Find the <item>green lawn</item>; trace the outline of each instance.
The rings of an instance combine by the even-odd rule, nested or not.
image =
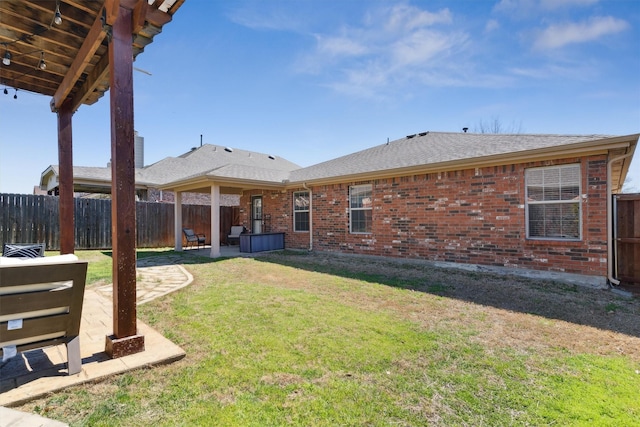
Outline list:
[[[390,286],[382,276],[334,271],[324,265],[297,264],[304,256],[294,255],[276,260],[232,259],[215,261],[184,257],[196,281],[185,289],[139,307],[139,317],[186,350],[186,358],[171,365],[136,371],[95,384],[73,388],[25,405],[25,409],[74,425],[135,426],[147,425],[162,426],[220,425],[225,426],[345,426],[555,425],[640,426],[640,367],[638,355],[606,354],[558,343],[548,331],[581,328],[577,333],[611,335],[611,331],[594,331],[589,326],[571,325],[525,313],[514,313],[433,293],[414,291],[416,278],[394,277]],[[78,252],[79,257],[90,260],[90,281],[103,280],[111,260],[107,254]],[[497,319],[508,319],[512,324],[497,328]],[[508,327],[519,333],[501,336]],[[438,291],[440,283],[423,284]]]

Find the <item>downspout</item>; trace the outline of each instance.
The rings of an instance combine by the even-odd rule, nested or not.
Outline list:
[[[303,188],[309,192],[309,249],[307,250],[312,251],[313,249],[313,209],[312,211],[313,206],[312,202],[313,198],[312,195],[312,191],[311,189],[307,187],[306,183],[303,183]]]
[[[607,278],[610,284],[616,286],[620,284],[620,281],[614,277],[613,255],[615,242],[613,234],[613,204],[612,195],[611,174],[612,164],[631,156],[634,152],[631,152],[624,155],[619,156],[609,160],[607,163],[607,247],[608,253]]]

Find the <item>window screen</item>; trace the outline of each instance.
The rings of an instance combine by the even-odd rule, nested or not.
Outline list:
[[[581,178],[580,165],[566,165],[554,167],[527,169],[526,175],[527,238],[535,238],[568,239],[576,240],[581,238],[581,221],[580,182]]]
[[[372,229],[372,198],[371,194],[372,190],[372,185],[361,185],[350,187],[350,233],[370,233]]]
[[[294,213],[293,211],[294,219],[294,231],[309,231],[309,215],[310,199],[310,195],[308,191],[301,192],[294,192],[293,195]]]

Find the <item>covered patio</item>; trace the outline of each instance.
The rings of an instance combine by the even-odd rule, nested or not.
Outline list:
[[[283,191],[291,171],[299,169],[299,166],[283,158],[267,154],[206,144],[188,154],[187,159],[194,158],[193,165],[183,171],[182,176],[176,175],[159,186],[160,190],[171,191],[175,193],[174,213],[175,251],[183,251],[183,220],[182,215],[183,193],[198,193],[210,195],[211,211],[210,230],[196,230],[205,234],[212,244],[207,250],[207,256],[214,258],[222,256],[229,247],[221,246],[222,237],[220,227],[220,217],[221,195],[238,195],[241,201],[251,195],[251,205],[240,205],[241,223],[231,226],[243,226],[252,234],[264,233],[267,229],[262,213],[262,198],[270,193]],[[195,173],[201,158],[206,159],[207,168]]]
[[[110,104],[112,173],[113,278],[112,328],[101,339],[104,351],[112,359],[146,351],[144,331],[138,330],[136,311],[136,277],[135,220],[133,74],[133,62],[170,21],[185,0],[110,0],[96,1],[74,0],[8,0],[0,2],[0,42],[2,61],[0,79],[5,91],[26,91],[51,97],[50,110],[57,115],[58,129],[58,154],[60,170],[60,208],[61,254],[74,254],[73,145],[72,116],[81,106],[95,104],[108,90]]]

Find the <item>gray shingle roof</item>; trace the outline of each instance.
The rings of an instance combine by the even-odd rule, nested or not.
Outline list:
[[[345,177],[377,173],[382,174],[400,172],[404,169],[420,168],[426,171],[452,163],[466,163],[470,165],[501,156],[524,156],[537,150],[552,149],[571,149],[573,144],[595,142],[615,137],[604,135],[487,134],[433,132],[424,132],[304,168],[282,158],[249,151],[206,144],[178,157],[168,157],[153,164],[136,170],[136,182],[138,186],[165,187],[200,178],[213,180],[217,179],[233,181],[260,182],[267,184],[299,183],[339,179]],[[74,178],[110,182],[112,169],[96,167],[74,167]],[[629,135],[635,144],[639,135]],[[58,166],[53,166],[56,174]]]
[[[532,150],[566,146],[577,143],[605,139],[609,136],[597,135],[557,135],[493,134],[452,133],[426,132],[377,146],[308,167],[293,171],[290,176],[291,182],[299,182],[376,172],[380,172],[412,167],[433,165],[457,161],[486,158],[492,156],[522,153]]]
[[[287,176],[290,171],[301,168],[300,166],[280,157],[238,149],[229,150],[224,147],[206,144],[178,157],[169,157],[151,165],[139,170],[138,180],[149,184],[160,185],[183,180],[194,177],[206,175],[213,177],[219,176],[224,178],[262,180],[280,183]],[[255,171],[252,178],[251,171]]]

